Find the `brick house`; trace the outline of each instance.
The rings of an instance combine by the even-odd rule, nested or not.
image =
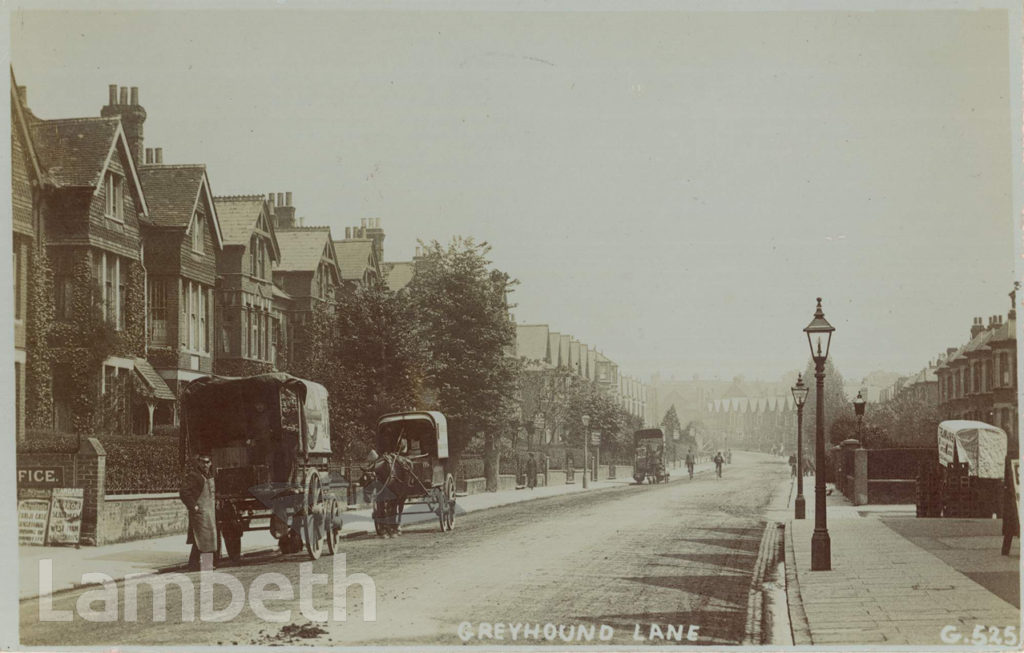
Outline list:
[[[175,399],[183,384],[193,379],[213,372],[214,346],[214,298],[217,274],[217,259],[223,247],[223,240],[204,164],[163,165],[161,153],[146,149],[147,161],[139,167],[140,178],[150,207],[151,224],[143,229],[147,274],[147,308],[148,360],[172,392],[169,402],[163,394],[156,406],[155,423],[176,423]],[[150,401],[150,422],[154,422],[153,405]]]
[[[12,225],[12,252],[14,315],[14,376],[15,434],[18,439],[23,439],[25,431],[27,341],[32,324],[29,312],[38,310],[28,304],[30,269],[39,239],[36,233],[40,227],[40,213],[43,203],[43,187],[46,182],[30,136],[24,101],[24,87],[17,87],[12,70],[11,75],[11,137]]]
[[[981,317],[974,318],[970,332],[970,340],[961,347],[948,350],[946,358],[937,367],[939,413],[943,419],[971,419],[986,422],[998,426],[1011,435],[1016,434],[1018,426],[1017,401],[1015,310],[1012,305],[1015,300],[1015,291],[1010,293],[1012,306],[1005,321],[1002,315],[989,316],[987,325]]]
[[[141,228],[148,223],[148,209],[127,134],[118,117],[41,120],[26,108],[23,94],[14,93],[19,105],[13,117],[24,124],[13,132],[25,156],[26,144],[35,152],[41,177],[46,180],[32,197],[36,244],[30,263],[30,305],[26,310],[34,312],[33,343],[26,342],[25,412],[31,425],[73,432],[101,431],[127,433],[131,427],[133,374],[136,359],[145,354],[145,270],[143,266]],[[128,88],[121,88],[121,104],[137,103],[137,89],[132,88],[132,102],[128,102]]]
[[[344,286],[352,288],[360,284],[378,283],[383,279],[382,268],[384,231],[380,228],[380,219],[362,219],[359,227],[345,227],[345,239],[333,241],[342,280]]]
[[[322,307],[329,308],[341,284],[341,275],[336,258],[329,227],[280,227],[275,230],[281,253],[280,261],[273,270],[273,280],[276,286],[288,294],[290,301],[284,316],[289,326],[289,337],[285,343],[287,357],[292,360],[297,352],[301,352],[305,344],[304,332],[315,311]]]
[[[223,250],[217,261],[217,280],[214,323],[217,336],[213,370],[218,375],[243,376],[276,370],[278,358],[278,344],[283,339],[286,327],[279,307],[290,305],[290,297],[275,288],[273,281],[273,266],[281,260],[281,252],[276,235],[272,210],[262,195],[214,197],[214,205],[223,235]]]

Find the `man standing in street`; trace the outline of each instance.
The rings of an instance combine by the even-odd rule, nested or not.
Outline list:
[[[526,463],[526,473],[527,487],[532,490],[536,487],[537,483],[538,466],[533,452],[529,452],[528,459]]]
[[[691,449],[687,452],[685,460],[685,464],[688,470],[689,478],[692,479],[694,474],[694,470],[695,460]]]
[[[719,450],[715,456],[713,460],[715,464],[717,477],[721,479],[722,473],[722,467],[724,460],[722,454]]]
[[[199,569],[201,554],[217,552],[217,534],[215,512],[215,490],[211,458],[207,455],[201,454],[196,456],[193,469],[186,473],[180,492],[180,498],[188,510],[189,520],[189,530],[186,544],[192,544],[189,560],[189,569],[194,570]]]

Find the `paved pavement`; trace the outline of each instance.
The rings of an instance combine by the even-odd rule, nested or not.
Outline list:
[[[83,573],[103,573],[118,581],[127,575],[154,573],[182,567],[187,558],[189,546],[185,544],[185,534],[93,547],[57,547],[19,546],[19,563],[20,579],[19,596],[21,600],[37,597],[49,588],[53,593],[81,586]],[[529,500],[582,492],[579,473],[575,483],[471,495],[457,498],[457,515]],[[343,514],[342,537],[362,537],[374,532],[370,509],[348,511]],[[267,530],[247,532],[242,539],[242,556],[262,555],[278,546]],[[592,489],[619,487],[633,483],[631,477],[590,483]],[[403,519],[403,525],[437,519],[432,515],[418,516],[411,514],[418,507],[410,507]],[[711,462],[696,465],[696,471],[705,471],[714,467]],[[686,476],[673,469],[673,482]],[[50,569],[49,583],[46,577],[46,564]]]
[[[786,523],[787,588],[794,641],[796,645],[962,645],[980,642],[1020,648],[1020,605],[1006,601],[1010,592],[1019,592],[1019,539],[1015,541],[1010,557],[1000,556],[999,521],[989,520],[917,519],[913,506],[853,506],[837,492],[827,498],[827,525],[831,541],[831,571],[810,570],[810,547],[814,524],[813,476],[805,484],[807,520],[792,520],[792,495],[787,514],[774,517]]]

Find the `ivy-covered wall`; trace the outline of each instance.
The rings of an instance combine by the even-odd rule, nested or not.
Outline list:
[[[72,431],[78,433],[102,432],[112,427],[121,432],[131,428],[123,413],[130,404],[122,394],[130,391],[131,384],[121,383],[113,396],[101,398],[102,363],[110,356],[130,358],[144,355],[144,324],[145,318],[144,271],[137,261],[128,261],[124,330],[118,331],[104,318],[100,290],[92,274],[94,256],[100,255],[97,250],[78,248],[72,251],[62,248],[60,255],[66,257],[63,263],[70,276],[72,287],[67,311],[68,319],[59,320],[52,316],[47,341],[51,379],[57,369],[71,391],[68,401]],[[54,299],[52,289],[47,303],[52,309]]]
[[[45,247],[32,247],[29,258],[28,291],[26,317],[26,371],[25,384],[26,404],[25,408],[26,428],[49,428],[52,424],[53,409],[51,360],[52,356],[49,345],[49,335],[52,328],[54,316],[53,293],[53,271]]]
[[[267,373],[275,371],[274,366],[268,362],[239,359],[215,360],[214,365],[214,371],[216,375],[231,376],[247,376]]]

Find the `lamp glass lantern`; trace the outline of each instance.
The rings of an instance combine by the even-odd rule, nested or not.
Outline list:
[[[856,417],[863,417],[865,410],[866,402],[862,395],[863,394],[859,391],[853,403]]]
[[[792,396],[797,407],[803,407],[809,392],[809,387],[802,382],[802,374],[798,374],[798,379],[796,384],[791,389]]]
[[[825,319],[821,304],[820,296],[817,300],[817,307],[811,323],[803,330],[807,335],[812,357],[817,362],[823,362],[828,356],[832,334],[836,329]],[[824,336],[825,342],[824,351],[822,351],[822,340]],[[815,338],[817,341],[817,348],[815,348]]]

